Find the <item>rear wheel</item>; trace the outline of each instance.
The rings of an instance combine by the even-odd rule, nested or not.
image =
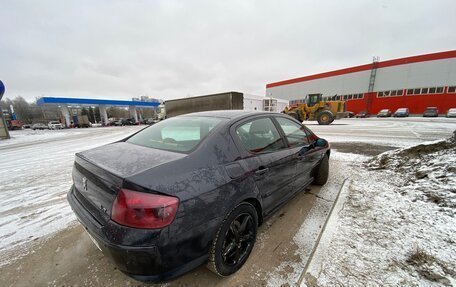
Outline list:
[[[326,184],[329,174],[329,162],[328,155],[325,154],[319,165],[315,171],[314,179],[313,184],[318,185],[322,185]]]
[[[241,268],[249,256],[254,245],[256,238],[258,222],[258,216],[254,207],[248,203],[241,203],[230,212],[224,220],[216,235],[209,252],[209,261],[207,265],[208,269],[221,276],[227,276],[232,274]]]
[[[319,112],[317,116],[317,120],[320,125],[328,125],[334,121],[334,116],[331,111],[327,110],[322,110],[324,111]]]

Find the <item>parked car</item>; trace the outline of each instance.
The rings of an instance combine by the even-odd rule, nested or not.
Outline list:
[[[362,111],[355,115],[356,118],[366,118],[370,116],[368,112],[366,111]]]
[[[114,260],[120,270],[137,279],[156,282],[171,279],[207,262],[210,270],[222,276],[227,276],[237,271],[247,260],[256,240],[257,228],[271,214],[311,183],[324,186],[328,178],[329,143],[289,116],[280,113],[236,111],[232,110],[192,113],[164,120],[120,141],[76,154],[73,172],[73,184],[68,194],[68,200],[78,219],[88,232],[96,245]]]
[[[102,123],[91,123],[90,121],[90,127],[102,127]]]
[[[456,108],[452,108],[448,110],[446,114],[446,117],[449,118],[456,117]]]
[[[58,121],[50,121],[48,124],[49,129],[54,130],[59,129],[63,129],[63,125]]]
[[[110,126],[115,126],[115,123],[119,120],[115,118],[109,118],[107,124],[105,125]]]
[[[30,124],[23,124],[22,127],[24,129],[29,129],[33,126]]]
[[[118,119],[114,120],[110,122],[110,125],[117,126],[122,126],[122,120],[124,119]]]
[[[134,119],[130,119],[131,118],[127,119],[123,119],[121,120],[121,124],[122,126],[131,125],[136,125],[136,123]]]
[[[438,117],[438,109],[435,107],[427,107],[423,113],[423,117]]]
[[[387,109],[382,109],[377,115],[377,117],[391,117],[392,113],[391,110]]]
[[[348,111],[347,112],[347,118],[353,118],[355,116],[354,112]]]
[[[41,130],[48,129],[50,128],[46,125],[42,123],[35,123],[37,124],[33,124],[31,128],[33,130],[38,130],[36,129]]]
[[[145,124],[152,125],[157,123],[160,121],[157,119],[150,118],[145,120]]]
[[[407,108],[401,108],[397,109],[393,116],[396,117],[408,117],[409,115],[409,109]]]

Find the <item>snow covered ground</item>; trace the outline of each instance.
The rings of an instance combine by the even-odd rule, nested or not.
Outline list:
[[[346,200],[335,215],[337,219],[328,226],[330,236],[323,239],[302,281],[302,286],[456,286],[456,137],[449,140],[439,141],[384,153],[357,166],[359,173],[351,176],[348,187],[344,189]]]
[[[318,285],[374,286],[387,284],[394,285],[428,285],[431,281],[422,278],[426,274],[445,283],[452,278],[447,274],[456,260],[453,247],[455,243],[454,201],[448,200],[447,193],[438,188],[440,181],[453,173],[454,162],[448,161],[447,170],[439,162],[446,152],[430,157],[412,158],[408,155],[404,157],[393,152],[384,156],[384,169],[370,170],[362,163],[370,159],[362,146],[386,146],[385,150],[395,147],[411,146],[427,141],[448,137],[456,127],[455,119],[343,119],[330,126],[307,125],[320,136],[329,140],[333,145],[332,161],[338,163],[341,176],[329,179],[340,185],[349,176],[340,196],[342,204],[336,217],[332,216],[314,255],[313,244],[320,234],[316,232],[307,237],[309,229],[320,231],[323,227],[321,204],[332,203],[326,199],[335,191],[325,187],[320,190],[318,201],[293,239],[302,262],[285,262],[274,272],[270,274],[269,285],[274,286],[284,284],[295,285],[298,281],[309,286]],[[71,184],[71,175],[74,153],[120,139],[143,127],[115,127],[53,131],[16,131],[11,133],[13,139],[0,142],[0,266],[7,264],[8,252],[14,249],[16,257],[18,249],[36,239],[65,228],[75,219],[66,201],[66,194]],[[435,184],[430,194],[429,187],[420,191],[420,187],[432,180]],[[454,189],[454,181],[448,181],[449,190]],[[396,164],[401,163],[408,168],[396,169]],[[306,259],[310,257],[314,258],[309,266]],[[300,273],[307,270],[305,277]]]
[[[456,128],[456,119],[452,118],[419,118],[414,117],[410,118],[382,118],[354,119],[356,118],[336,120],[333,124],[327,126],[319,125],[314,122],[303,122],[310,128],[319,135],[327,139],[331,142],[347,142],[366,143],[385,146],[400,147],[405,147],[426,141],[430,141],[449,137]]]
[[[420,148],[423,142],[450,137],[456,129],[456,122],[451,119],[410,119],[343,119],[330,126],[307,125],[319,135],[329,140],[336,149],[331,160],[345,161],[344,172],[348,179],[342,190],[333,212],[319,238],[315,241],[309,240],[309,231],[318,220],[312,216],[319,213],[320,206],[315,205],[293,240],[298,248],[295,255],[301,257],[301,264],[294,261],[284,262],[269,276],[268,286],[431,286],[455,286],[456,238],[456,222],[454,218],[456,205],[456,155],[454,143],[452,148],[426,153],[426,148]],[[389,149],[414,146],[419,147],[387,152],[375,159],[362,155],[372,146],[385,146]],[[373,162],[368,169],[367,162],[381,160],[385,164],[377,171]],[[317,241],[317,246],[308,245]],[[338,147],[342,147],[341,152],[337,152]]]
[[[144,127],[133,126],[135,127],[120,127],[89,129],[78,129],[54,131],[37,131],[27,130],[11,132],[12,139],[0,141],[0,254],[5,255],[6,251],[66,227],[75,218],[66,200],[66,195],[71,185],[71,172],[75,153],[118,140]],[[0,266],[8,262],[1,260]]]

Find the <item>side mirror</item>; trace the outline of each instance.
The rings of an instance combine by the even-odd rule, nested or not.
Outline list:
[[[327,140],[326,140],[322,138],[318,138],[315,143],[315,146],[318,147],[324,147],[328,145],[328,144]]]

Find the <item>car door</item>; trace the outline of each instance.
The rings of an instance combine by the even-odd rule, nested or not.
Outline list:
[[[293,190],[293,179],[295,175],[296,169],[293,157],[291,151],[287,149],[284,140],[281,136],[271,117],[257,117],[253,119],[244,121],[238,124],[235,129],[234,136],[244,154],[243,162],[249,172],[251,172],[262,198],[264,214],[270,213],[276,207],[282,203]]]
[[[319,154],[315,152],[315,149],[313,144],[309,138],[309,135],[306,128],[293,120],[286,117],[278,116],[274,117],[284,134],[288,147],[291,151],[293,156],[296,160],[296,175],[294,181],[294,189],[299,190],[308,185],[312,179],[312,170],[318,158]]]

